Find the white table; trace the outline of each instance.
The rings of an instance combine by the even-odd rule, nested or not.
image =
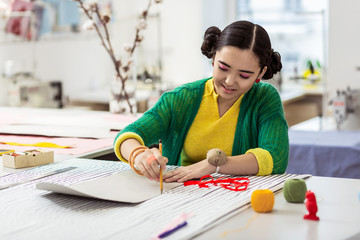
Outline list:
[[[281,192],[276,195],[274,208],[271,213],[259,214],[247,225],[249,221],[256,214],[251,208],[244,211],[221,224],[211,230],[200,235],[195,239],[263,239],[286,240],[290,239],[294,240],[299,239],[322,239],[326,240],[337,239],[360,239],[360,202],[359,198],[360,188],[360,179],[352,179],[321,177],[313,177],[306,181],[308,189],[314,192],[317,198],[318,210],[317,214],[320,218],[320,221],[303,220],[303,215],[307,213],[305,204],[298,204],[288,203]],[[243,228],[241,231],[228,234],[226,238],[220,235],[225,231],[240,229]]]
[[[351,179],[320,177],[312,177],[306,181],[308,189],[314,192],[317,198],[319,222],[304,220],[303,216],[307,211],[304,203],[295,204],[286,202],[281,191],[275,195],[275,204],[272,213],[258,214],[248,207],[239,213],[221,222],[210,230],[203,232],[194,238],[199,240],[216,239],[285,239],[322,239],[326,240],[333,239],[359,239],[360,229],[360,203],[358,196],[360,189],[360,179]],[[6,213],[13,214],[21,210],[36,215],[34,222],[26,222],[28,226],[23,226],[31,229],[24,229],[25,232],[30,231],[33,237],[26,237],[30,240],[37,240],[40,235],[35,231],[38,227],[44,234],[49,235],[49,229],[57,229],[50,220],[47,226],[38,223],[49,217],[60,216],[68,220],[70,215],[74,219],[82,218],[82,222],[61,222],[61,229],[60,236],[54,234],[52,239],[63,239],[61,236],[83,236],[87,233],[74,233],[74,224],[85,224],[82,229],[90,223],[101,223],[101,216],[106,215],[107,209],[110,211],[122,206],[117,203],[105,202],[97,202],[95,207],[93,201],[85,199],[73,199],[71,205],[64,204],[65,196],[30,197],[32,203],[24,199],[17,199],[17,196],[26,196],[29,191],[39,191],[35,189],[23,188],[24,193],[15,190],[13,201],[7,196],[6,204],[14,202],[0,212],[0,222],[5,225]],[[16,236],[21,237],[21,231],[17,231],[22,227],[7,224],[7,228],[16,229]],[[105,226],[112,231],[120,224],[109,222]],[[8,222],[16,223],[16,216],[11,215]],[[23,204],[40,209],[35,214],[34,209],[22,206]],[[0,229],[0,235],[6,233],[9,229]],[[131,234],[136,228],[125,229]],[[221,237],[225,230],[229,233],[226,237]],[[59,209],[63,212],[54,215]],[[98,239],[88,235],[89,239]],[[125,233],[118,232],[118,237]],[[13,204],[24,203],[18,206]],[[74,206],[73,210],[70,206]]]

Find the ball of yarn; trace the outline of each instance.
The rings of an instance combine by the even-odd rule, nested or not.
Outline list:
[[[274,204],[275,200],[274,195],[272,191],[268,189],[264,189],[262,190],[256,190],[252,193],[251,200],[251,205],[254,210],[255,211],[261,213],[269,212],[272,211]]]
[[[216,148],[212,148],[214,149],[209,150],[207,154],[207,157],[208,161],[211,165],[218,166],[225,164],[227,160],[227,156],[225,152],[220,149]]]
[[[287,201],[291,203],[302,203],[304,202],[307,190],[307,187],[305,181],[302,179],[289,179],[285,181],[285,182],[283,190],[283,194],[286,200]]]

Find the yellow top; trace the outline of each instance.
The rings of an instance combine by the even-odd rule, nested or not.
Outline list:
[[[238,117],[240,109],[240,105],[243,97],[243,94],[221,118],[219,114],[217,101],[218,95],[214,90],[213,80],[211,79],[206,82],[205,88],[200,107],[186,137],[182,153],[181,154],[181,165],[186,166],[197,162],[206,159],[207,151],[213,148],[219,148],[225,152],[228,156],[232,155],[233,144]],[[273,163],[272,158],[269,152],[261,148],[249,149],[246,153],[250,152],[254,154],[257,159],[259,166],[259,170],[258,175],[264,175],[271,174],[273,167]]]

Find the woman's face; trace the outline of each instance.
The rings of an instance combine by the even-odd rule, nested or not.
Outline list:
[[[214,59],[213,78],[215,90],[219,97],[218,98],[219,101],[229,101],[234,102],[243,94],[250,90],[257,78],[262,78],[262,77],[266,71],[266,67],[261,71],[257,57],[249,50],[244,50],[231,46],[224,46],[221,50],[216,52]]]

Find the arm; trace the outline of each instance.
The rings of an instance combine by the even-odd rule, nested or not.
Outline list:
[[[168,97],[166,98],[164,94],[154,107],[145,113],[140,119],[129,125],[119,133],[115,139],[114,146],[114,150],[118,158],[124,162],[128,162],[131,153],[137,146],[149,146],[155,143],[165,135],[169,124],[171,110]],[[153,149],[148,149],[137,155],[134,161],[136,168],[140,170],[145,176],[152,180],[158,180],[159,176],[159,165],[164,169],[166,168],[167,158],[162,156],[161,155],[158,149],[152,148]],[[147,160],[152,154],[157,159],[149,164]]]
[[[226,164],[220,166],[220,171],[218,172],[222,174],[235,175],[253,175],[258,173],[259,169],[258,163],[256,157],[252,153],[242,154],[243,155],[231,156],[227,157],[227,161]],[[166,182],[172,182],[176,181],[181,182],[196,178],[201,178],[202,176],[214,173],[216,169],[216,167],[208,163],[207,158],[197,163],[184,167],[175,170],[168,173],[163,177]]]
[[[148,149],[136,156],[135,161],[135,166],[143,173],[145,177],[149,178],[151,180],[155,179],[153,180],[159,181],[159,175],[160,171],[159,166],[159,164],[161,168],[165,170],[168,160],[165,156],[164,158],[157,148],[150,148],[152,149]],[[133,150],[134,149],[139,146],[143,146],[142,145],[138,140],[131,138],[122,142],[120,149],[121,155],[127,160],[129,160],[130,154]],[[154,155],[157,161],[153,161],[150,165],[149,163],[148,165],[147,158],[151,156]]]

